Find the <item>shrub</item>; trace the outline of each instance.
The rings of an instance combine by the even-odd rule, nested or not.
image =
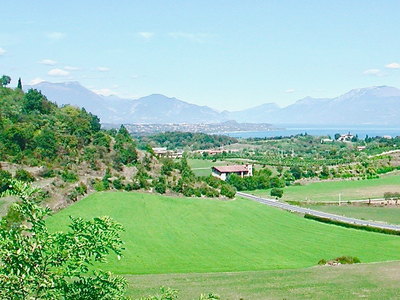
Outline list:
[[[66,182],[71,182],[73,183],[78,181],[79,180],[79,176],[75,172],[66,170],[64,170],[61,175],[61,178]]]
[[[76,192],[80,195],[83,195],[87,193],[87,186],[82,182],[78,185],[80,186],[75,187]]]
[[[120,190],[122,190],[124,186],[123,185],[122,180],[120,178],[116,178],[118,179],[115,179],[112,183],[115,189]]]
[[[35,181],[35,178],[32,173],[23,169],[17,169],[15,175],[15,179],[19,180],[23,182],[27,182],[29,183]]]
[[[272,188],[270,192],[270,195],[273,197],[281,198],[283,195],[283,189],[276,188]]]
[[[221,195],[225,196],[231,199],[235,197],[236,191],[236,189],[234,187],[227,184],[223,184],[221,187],[221,192],[220,190]]]
[[[141,188],[140,187],[136,182],[131,182],[133,183],[129,183],[124,186],[124,190],[127,191],[137,190]]]
[[[45,167],[40,170],[38,175],[43,178],[51,178],[55,177],[55,172],[53,170],[46,167]]]
[[[0,170],[0,193],[4,191],[8,188],[9,182],[12,178],[12,174],[9,172],[4,170]]]
[[[103,182],[101,181],[96,181],[93,185],[93,189],[94,187],[95,191],[99,192],[104,191],[107,189],[104,186]]]

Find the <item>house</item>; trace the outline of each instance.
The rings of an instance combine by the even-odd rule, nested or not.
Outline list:
[[[158,157],[165,157],[178,158],[182,158],[183,154],[183,152],[182,150],[178,150],[174,151],[169,150],[168,151],[166,147],[161,147],[163,148],[153,148],[154,154]]]
[[[168,152],[169,152],[166,147],[161,147],[163,148],[153,148],[153,151],[154,153],[157,157],[168,156]]]
[[[366,146],[358,146],[355,148],[359,151],[365,150],[366,148]]]
[[[241,177],[252,176],[252,166],[251,164],[247,164],[245,165],[224,166],[216,166],[212,167],[212,174],[213,176],[225,181],[230,174],[235,174]]]
[[[331,143],[335,141],[334,140],[327,138],[323,138],[325,139],[321,139],[321,144],[327,143]]]
[[[349,142],[353,140],[354,137],[355,136],[349,133],[347,134],[343,134],[336,140],[338,141],[345,142]]]

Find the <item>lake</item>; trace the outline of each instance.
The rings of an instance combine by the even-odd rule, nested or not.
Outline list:
[[[392,137],[400,136],[400,126],[357,126],[353,125],[345,126],[329,126],[307,125],[280,124],[275,127],[285,128],[285,130],[267,131],[258,131],[238,132],[224,133],[224,134],[232,137],[243,138],[258,137],[256,138],[288,136],[307,133],[308,135],[321,136],[325,136],[329,135],[332,139],[336,133],[343,134],[350,133],[354,135],[358,135],[359,139],[364,139],[368,135],[369,137],[382,136],[388,135]]]

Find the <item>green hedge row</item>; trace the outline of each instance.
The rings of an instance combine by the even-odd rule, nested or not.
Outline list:
[[[380,228],[376,227],[369,226],[343,222],[338,220],[334,220],[327,218],[320,217],[309,214],[305,214],[304,217],[305,218],[314,220],[325,223],[330,224],[336,225],[348,228],[351,228],[363,230],[374,232],[387,234],[394,235],[400,235],[400,231],[391,229]]]

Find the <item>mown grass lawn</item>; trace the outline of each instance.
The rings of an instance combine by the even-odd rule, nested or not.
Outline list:
[[[96,216],[108,215],[124,225],[126,230],[122,237],[125,242],[124,258],[119,262],[113,255],[108,265],[102,267],[120,274],[145,274],[222,272],[277,269],[302,268],[316,265],[321,258],[328,259],[343,255],[357,256],[362,262],[396,260],[400,259],[400,237],[343,228],[304,219],[292,214],[248,200],[239,198],[234,201],[226,201],[205,199],[168,197],[148,194],[120,192],[106,192],[93,194],[63,210],[48,219],[48,224],[53,230],[66,229],[69,215],[90,218]]]
[[[400,175],[394,176],[386,176],[378,179],[362,180],[330,181],[317,182],[302,186],[290,186],[285,188],[282,200],[287,201],[338,201],[340,193],[341,197],[341,201],[358,200],[372,198],[382,198],[385,192],[400,192]],[[269,190],[250,191],[251,194],[269,197]]]

